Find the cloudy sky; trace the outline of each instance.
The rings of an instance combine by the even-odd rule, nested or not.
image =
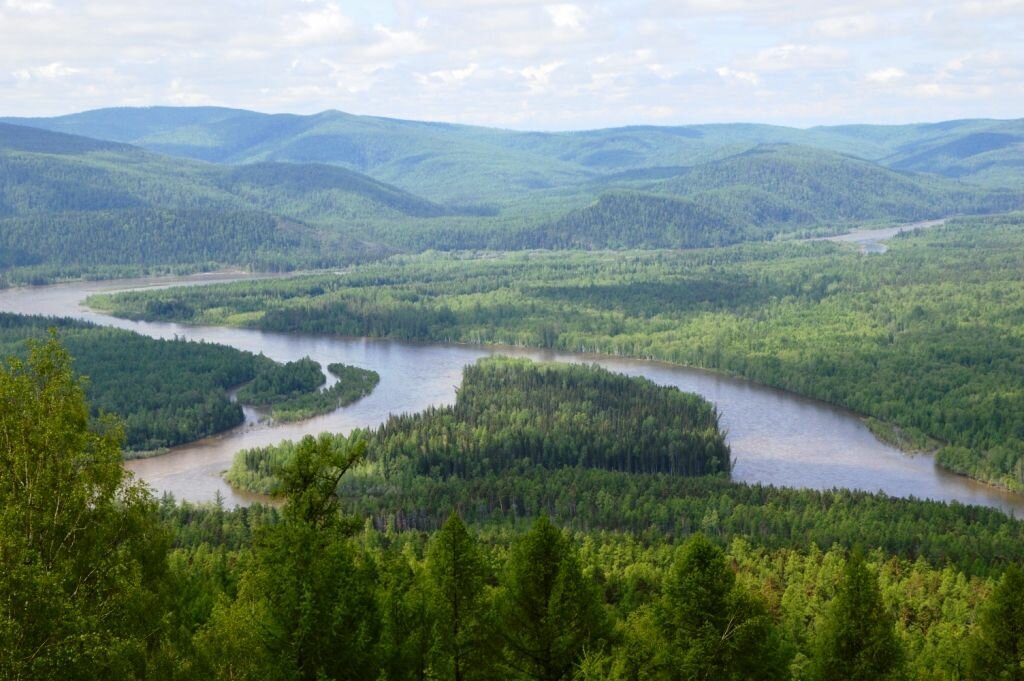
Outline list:
[[[911,122],[966,117],[1024,117],[1024,0],[824,2],[820,0],[631,0],[540,2],[533,0],[132,0],[0,0],[0,115],[51,115],[107,106],[176,105],[220,105],[274,112],[310,113],[328,109],[405,118],[440,120],[526,129],[576,129],[618,125],[754,121],[802,126],[854,122]]]

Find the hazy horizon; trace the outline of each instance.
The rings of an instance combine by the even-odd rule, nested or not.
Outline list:
[[[580,130],[637,125],[682,125],[741,122],[807,127],[853,123],[897,124],[970,118],[1018,119],[1024,109],[1024,53],[1017,44],[1024,27],[1024,0],[969,1],[936,6],[922,1],[833,3],[728,0],[556,2],[529,0],[405,0],[358,2],[261,0],[242,9],[234,2],[186,0],[175,5],[99,0],[87,3],[52,0],[0,0],[0,80],[6,116],[52,116],[106,107],[208,105],[271,112],[310,114],[332,109],[357,114],[527,130]]]
[[[982,116],[952,119],[912,120],[883,123],[869,123],[857,120],[824,124],[796,125],[744,119],[713,121],[694,123],[628,123],[599,127],[549,129],[514,127],[481,123],[463,123],[458,121],[420,118],[406,118],[384,114],[367,114],[333,108],[306,113],[285,110],[271,111],[243,107],[212,105],[189,105],[141,104],[132,106],[119,105],[99,107],[38,116],[19,116],[0,111],[0,119],[41,119],[69,117],[98,111],[124,109],[199,109],[208,108],[241,111],[271,116],[284,115],[311,117],[332,113],[355,116],[433,124],[454,125],[489,128],[518,132],[557,133],[587,132],[608,129],[621,129],[641,127],[690,127],[730,125],[772,126],[804,130],[819,128],[854,126],[876,126],[933,125],[962,120],[1016,121],[1024,119],[1024,115],[1017,117],[1005,118]]]

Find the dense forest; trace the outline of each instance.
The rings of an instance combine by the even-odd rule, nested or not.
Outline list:
[[[319,363],[307,357],[267,369],[238,391],[237,398],[243,403],[270,408],[270,413],[274,420],[283,422],[302,420],[345,406],[369,394],[380,380],[376,372],[338,363],[328,364],[328,371],[338,380],[326,389],[320,389],[327,381]]]
[[[92,303],[128,317],[218,324],[235,322],[234,314],[246,311],[243,322],[259,329],[378,336],[416,340],[514,344],[658,359],[720,370],[829,401],[875,418],[875,429],[912,446],[939,442],[938,462],[952,470],[1017,490],[1024,489],[1024,328],[1020,302],[1024,264],[1024,216],[1017,214],[997,218],[956,220],[943,227],[895,238],[884,255],[864,256],[847,247],[824,242],[779,244],[692,251],[507,255],[479,258],[463,255],[398,258],[360,267],[342,275],[125,294],[92,299]]]
[[[713,407],[699,397],[591,367],[571,365],[537,365],[524,360],[492,358],[467,367],[453,407],[432,408],[420,414],[393,416],[370,437],[370,459],[379,478],[366,486],[385,488],[393,478],[406,494],[410,474],[438,481],[509,473],[520,466],[559,469],[569,466],[632,473],[662,473],[685,476],[728,474],[732,462]],[[239,452],[227,478],[234,484],[258,493],[274,493],[280,485],[273,472],[293,454],[294,444],[287,444]]]
[[[329,391],[317,392],[325,380],[319,364],[308,359],[282,366],[263,356],[216,344],[154,339],[127,331],[101,327],[70,319],[26,316],[0,313],[0,355],[25,354],[25,338],[45,339],[51,328],[74,355],[74,371],[89,378],[86,388],[94,419],[110,413],[119,417],[125,430],[125,445],[133,455],[189,442],[234,427],[244,421],[241,403],[268,406],[274,419],[305,418],[343,406],[371,392],[378,380],[376,373],[344,365],[331,365],[338,380]],[[230,399],[229,389],[246,384],[239,392],[239,403]],[[273,392],[272,388],[289,385],[287,392]]]
[[[730,457],[713,408],[701,398],[639,378],[628,378],[593,366],[539,364],[494,356],[467,367],[454,404],[411,415],[397,415],[373,430],[319,437],[341,449],[365,440],[367,451],[364,464],[343,479],[338,491],[343,510],[373,521],[375,529],[437,531],[455,508],[466,522],[511,524],[543,514],[576,531],[602,530],[683,537],[697,530],[721,538],[743,537],[763,547],[780,548],[865,544],[908,559],[923,557],[940,563],[953,562],[966,572],[986,571],[986,565],[1008,558],[1024,560],[1024,544],[1005,535],[1005,516],[998,510],[895,498],[854,491],[823,492],[736,484],[729,481]],[[287,442],[238,452],[225,477],[234,486],[259,494],[281,495],[284,483],[278,473],[289,465],[301,443]]]
[[[432,512],[448,514],[436,531],[401,530],[392,522],[378,531],[370,518],[346,511],[336,492],[373,460],[368,436],[304,438],[277,472],[284,508],[197,506],[154,499],[121,468],[118,428],[95,430],[69,355],[52,339],[35,347],[27,361],[9,359],[0,375],[0,425],[0,593],[0,676],[23,679],[489,679],[558,680],[1019,678],[1024,579],[1016,556],[978,553],[975,571],[926,551],[897,555],[871,544],[806,545],[804,536],[772,548],[710,523],[681,532],[624,533],[600,528],[566,530],[542,513],[511,521],[467,523],[439,498]],[[935,534],[919,537],[921,549],[938,542],[1000,540],[1006,547],[1019,546],[1024,523],[993,511],[903,500],[887,507],[890,526],[918,514],[930,516]],[[582,367],[555,369],[498,361],[476,369],[496,380],[505,372],[525,391],[535,380],[540,394],[565,392],[555,377],[581,386],[581,398],[597,386],[628,382],[636,392],[621,412],[623,418],[645,419],[640,396],[654,397],[653,410],[679,399],[678,393]],[[853,517],[887,500],[876,496],[814,493],[820,505],[842,504]],[[665,476],[694,483],[728,484],[720,478]],[[753,487],[748,503],[771,510],[770,494],[760,503]],[[616,409],[609,399],[593,408]]]
[[[146,272],[152,268],[197,269],[237,266],[258,270],[323,269],[384,258],[395,253],[489,249],[699,248],[838,232],[862,224],[1000,212],[1024,208],[1024,194],[1017,184],[998,181],[970,182],[969,173],[917,172],[917,161],[896,169],[846,153],[851,145],[832,135],[809,136],[778,130],[632,131],[604,138],[595,132],[580,148],[581,138],[505,139],[503,132],[383,122],[408,137],[408,148],[364,130],[373,140],[354,160],[343,152],[366,141],[347,136],[341,141],[300,129],[319,124],[293,116],[292,124],[265,121],[267,135],[278,125],[297,137],[287,145],[290,152],[318,140],[324,144],[312,153],[209,158],[187,159],[133,146],[46,130],[45,122],[0,123],[0,285],[48,282],[59,278]],[[1005,145],[979,153],[1011,153],[1013,135],[993,132]],[[685,145],[666,157],[653,140]],[[974,147],[950,130],[966,157]],[[108,127],[81,130],[119,136]],[[558,146],[568,147],[563,155],[550,156]],[[367,123],[350,116],[343,124]],[[452,158],[450,144],[463,149]],[[604,148],[624,143],[631,149]],[[247,130],[246,141],[260,131]]]

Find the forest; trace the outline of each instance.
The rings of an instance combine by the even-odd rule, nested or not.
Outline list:
[[[467,254],[404,256],[357,267],[344,274],[93,297],[90,304],[126,317],[210,324],[240,324],[267,330],[377,336],[411,340],[522,345],[664,360],[718,370],[828,401],[873,418],[876,432],[899,432],[898,441],[938,449],[938,462],[951,470],[1018,491],[1024,490],[1024,325],[1020,303],[1024,270],[1024,214],[967,219],[890,240],[886,254],[865,256],[846,246],[818,241],[683,251],[504,254],[488,258]]]
[[[269,408],[271,417],[276,421],[283,422],[304,420],[347,405],[369,394],[379,382],[379,376],[376,372],[338,363],[330,363],[326,369],[338,380],[328,388],[320,389],[327,381],[319,363],[307,357],[299,360],[270,368],[260,374],[238,391],[237,398],[244,403]]]
[[[95,420],[108,413],[117,416],[123,424],[127,456],[138,456],[188,442],[229,429],[243,422],[242,403],[269,407],[274,419],[293,420],[331,411],[370,393],[379,379],[376,373],[344,365],[331,364],[338,381],[327,391],[317,391],[326,380],[318,364],[308,358],[282,366],[263,356],[212,343],[154,339],[128,331],[101,327],[71,319],[28,316],[0,313],[0,355],[25,355],[25,339],[45,340],[51,328],[74,355],[74,371],[89,378],[85,391]],[[230,399],[229,390],[244,384],[237,402]]]
[[[492,358],[466,368],[454,406],[433,408],[418,414],[393,416],[371,435],[369,448],[376,479],[366,482],[366,488],[396,485],[408,494],[410,476],[420,476],[442,482],[452,478],[469,479],[492,473],[500,475],[522,466],[557,470],[571,465],[581,469],[599,469],[629,473],[665,473],[671,475],[728,475],[732,461],[713,407],[699,397],[637,379],[630,379],[598,368],[555,364],[537,365],[522,359]],[[295,451],[293,442],[239,453],[227,479],[237,486],[259,493],[274,493],[280,485],[273,472]]]
[[[361,129],[355,136],[312,135],[318,120],[262,121],[266,133],[298,134],[277,155],[229,158],[205,146],[228,131],[218,122],[195,159],[185,145],[150,149],[68,133],[95,134],[122,139],[115,125],[51,126],[45,121],[0,122],[0,286],[144,273],[155,268],[180,271],[243,267],[258,271],[331,268],[423,251],[643,248],[703,248],[835,233],[867,224],[1024,209],[1024,194],[1013,180],[1015,166],[999,160],[974,173],[948,173],[919,159],[903,168],[889,168],[879,159],[852,155],[857,145],[822,132],[817,137],[786,129],[757,129],[593,131],[589,143],[570,137],[507,139],[504,131],[437,129],[419,123],[346,120],[334,123]],[[964,130],[947,132],[965,158],[1012,148],[1014,136],[994,131],[997,150],[963,141]],[[392,128],[398,138],[380,138],[380,126]],[[244,147],[256,132],[250,130],[237,142]],[[324,146],[302,152],[316,138]],[[108,113],[131,119],[130,111]],[[182,136],[197,133],[188,125]]]
[[[776,533],[772,547],[710,521],[681,532],[568,528],[541,511],[499,521],[467,521],[442,498],[434,500],[438,529],[401,528],[393,520],[378,529],[373,518],[347,508],[342,488],[374,462],[374,433],[304,438],[276,471],[284,506],[228,509],[156,499],[121,467],[121,431],[109,423],[95,428],[72,359],[55,338],[36,344],[26,359],[10,358],[0,371],[0,403],[18,407],[0,411],[0,594],[0,677],[24,679],[535,679],[539,681],[653,679],[1019,679],[1024,578],[1016,555],[980,552],[972,558],[887,550],[868,538],[853,546],[846,535],[826,547]],[[708,406],[674,391],[586,367],[557,368],[493,359],[471,370],[466,385],[505,381],[511,403],[536,390],[538,408],[496,423],[511,452],[537,419],[618,415],[624,426],[642,433],[646,403],[655,415],[676,402],[681,406],[680,432],[714,430]],[[809,506],[842,506],[852,518],[886,504],[887,525],[908,528],[913,516],[929,517],[934,534],[920,536],[918,547],[959,541],[1021,546],[1022,521],[990,510],[843,493],[814,493],[807,496],[806,522],[825,517]],[[639,486],[655,477],[618,470],[615,439],[596,430],[590,463],[600,472],[634,478]],[[489,397],[472,397],[452,408],[490,429]],[[690,477],[678,469],[653,475],[711,485],[708,496],[727,498],[722,477]],[[785,506],[767,490],[748,488],[748,503],[782,517]],[[586,469],[587,463],[550,458],[537,463],[550,471]],[[391,438],[401,427],[427,431],[430,415],[391,423]],[[441,437],[426,438],[424,456],[439,445],[442,459],[454,451]],[[590,401],[599,385],[620,391],[624,399]],[[551,418],[544,407],[577,393],[579,399]]]

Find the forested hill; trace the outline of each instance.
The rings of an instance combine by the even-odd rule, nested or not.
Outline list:
[[[643,169],[621,173],[594,183],[597,187],[612,186],[589,206],[567,212],[562,218],[509,236],[507,243],[510,247],[601,248],[643,247],[652,248],[688,248],[726,245],[743,241],[769,239],[783,234],[825,232],[874,221],[906,222],[947,216],[1012,210],[1024,206],[1024,190],[984,188],[941,177],[893,170],[844,154],[788,144],[762,145],[729,157],[691,167]]]
[[[135,147],[0,123],[0,266],[95,267],[113,265],[229,264],[271,266],[283,260],[286,265],[329,265],[388,252],[385,248],[346,233],[348,223],[368,218],[421,217],[448,214],[445,208],[359,173],[334,166],[266,164],[232,167],[162,156]]]
[[[35,127],[0,123],[0,282],[39,282],[86,273],[120,273],[147,268],[207,268],[229,265],[265,270],[334,267],[400,253],[442,250],[569,248],[699,248],[786,236],[821,235],[864,225],[1007,211],[1024,207],[1024,190],[971,182],[977,178],[948,164],[966,162],[974,151],[1014,161],[1017,148],[1013,122],[983,122],[897,131],[863,128],[798,130],[768,126],[736,125],[671,128],[641,127],[573,133],[528,133],[354,116],[331,111],[315,116],[274,116],[223,109],[127,109],[98,111],[56,119],[25,121]],[[943,167],[928,175],[925,156],[942,160]],[[873,156],[913,170],[896,170],[860,156]],[[988,164],[984,173],[992,181],[1001,166]],[[70,132],[117,138],[113,142],[78,136]],[[933,145],[911,154],[922,139]]]
[[[246,163],[258,161],[320,162],[346,166],[435,200],[464,202],[509,195],[542,187],[557,187],[624,170],[665,166],[690,166],[736,154],[761,144],[789,143],[846,153],[887,166],[1009,187],[1024,178],[1024,120],[969,120],[895,126],[855,125],[801,129],[755,124],[727,124],[666,127],[641,126],[577,132],[539,133],[351,115],[333,110],[310,116],[272,115],[234,109],[153,107],[97,110],[52,118],[4,120],[36,127],[138,145],[157,152],[223,163]]]

